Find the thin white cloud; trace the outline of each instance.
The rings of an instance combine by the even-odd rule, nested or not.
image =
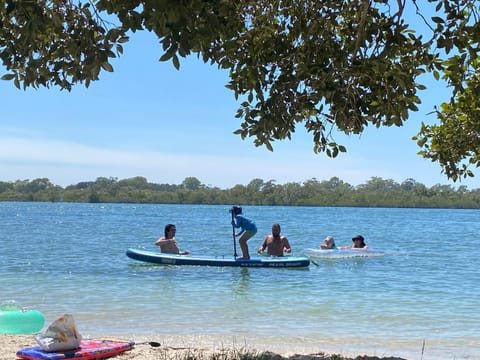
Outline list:
[[[81,181],[92,180],[99,176],[123,178],[137,176],[144,176],[157,182],[181,182],[185,177],[194,176],[204,182],[213,186],[226,187],[238,184],[245,184],[255,178],[269,180],[273,179],[280,183],[289,182],[300,182],[313,177],[323,178],[337,176],[339,170],[330,165],[326,171],[319,157],[306,160],[299,158],[285,161],[280,154],[263,151],[257,151],[261,156],[241,155],[228,156],[219,151],[218,155],[192,155],[158,152],[116,150],[89,146],[71,142],[38,140],[32,140],[24,138],[0,138],[0,162],[5,170],[4,174],[15,173],[15,180],[22,176],[30,179],[40,177],[57,178],[61,185],[67,185]]]
[[[415,158],[416,162],[411,164],[411,172],[405,175],[405,169],[400,169],[395,162],[377,158],[362,158],[349,154],[333,159],[320,155],[298,153],[285,156],[285,151],[269,152],[263,149],[251,148],[238,154],[230,154],[220,151],[215,155],[205,155],[198,152],[194,154],[185,154],[170,152],[140,151],[130,151],[89,146],[73,142],[41,140],[33,140],[25,138],[0,138],[0,167],[2,171],[1,181],[14,181],[20,179],[49,178],[54,184],[65,186],[75,184],[82,181],[93,181],[99,177],[112,177],[121,179],[144,175],[150,182],[161,183],[179,184],[187,177],[194,176],[206,185],[228,188],[238,184],[247,184],[253,179],[274,180],[279,184],[290,182],[301,182],[314,178],[321,181],[336,177],[353,185],[364,183],[374,176],[401,182],[410,177],[429,186],[447,181],[435,165]],[[436,172],[439,176],[432,176],[432,171]],[[469,185],[470,189],[477,187]]]

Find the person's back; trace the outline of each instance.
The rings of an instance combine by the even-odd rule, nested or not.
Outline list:
[[[250,231],[257,230],[256,224],[250,219],[241,214],[237,214],[235,217],[236,222],[235,225],[236,228],[240,228],[244,231]]]

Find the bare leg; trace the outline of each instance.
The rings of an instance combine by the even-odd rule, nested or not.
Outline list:
[[[248,239],[252,236],[251,235],[249,232],[245,232],[241,237],[239,240],[239,242],[241,249],[242,253],[242,257],[248,259],[250,258],[249,253],[249,251],[247,243]]]

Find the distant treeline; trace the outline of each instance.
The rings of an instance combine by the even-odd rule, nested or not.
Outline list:
[[[195,177],[187,177],[180,185],[149,183],[146,178],[139,176],[134,178],[122,179],[101,177],[93,181],[83,182],[63,188],[50,182],[46,177],[32,180],[18,180],[14,182],[0,182],[0,201],[78,202],[101,203],[156,203],[179,204],[225,204],[258,205],[317,206],[387,207],[456,208],[480,208],[480,189],[468,190],[466,186],[455,188],[450,185],[435,185],[429,188],[413,179],[407,179],[401,183],[388,179],[373,177],[364,184],[353,186],[335,177],[327,181],[319,181],[315,178],[299,183],[276,184],[274,180],[265,181],[256,177],[246,185],[236,185],[229,189],[205,186]]]

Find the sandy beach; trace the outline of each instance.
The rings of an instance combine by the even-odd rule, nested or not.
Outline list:
[[[213,340],[210,346],[206,345],[198,346],[182,338],[162,339],[162,342],[150,337],[135,337],[136,346],[133,349],[113,358],[121,360],[139,359],[148,360],[157,360],[161,359],[168,360],[201,359],[213,359],[229,360],[240,359],[242,354],[263,355],[262,359],[287,360],[311,360],[334,359],[339,360],[343,359],[348,360],[407,360],[407,359],[396,357],[379,357],[375,356],[359,355],[352,357],[345,357],[333,354],[328,354],[321,352],[307,354],[297,353],[280,353],[273,351],[259,350],[241,345],[216,345]],[[37,345],[33,335],[12,335],[0,334],[0,360],[12,360],[16,359],[16,353],[19,349]],[[215,353],[216,357],[212,357]]]

